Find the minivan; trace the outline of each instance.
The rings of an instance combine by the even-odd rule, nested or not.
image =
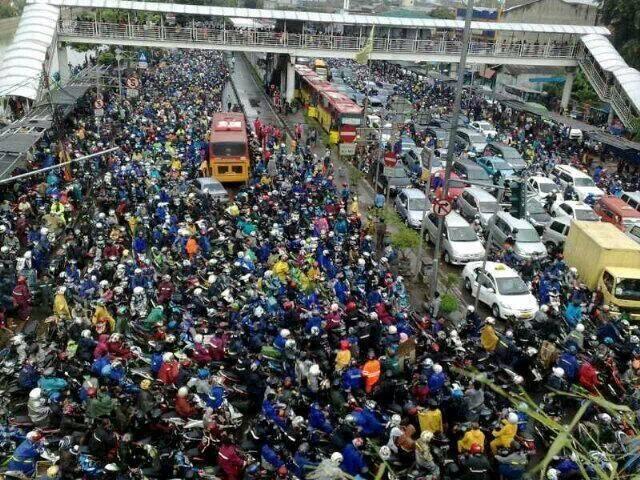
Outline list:
[[[635,192],[623,192],[620,198],[625,202],[636,210],[640,211],[640,190]]]
[[[514,245],[513,252],[519,259],[536,259],[545,257],[547,254],[546,246],[543,244],[537,231],[530,223],[525,220],[515,218],[510,213],[499,211],[490,222],[489,233],[492,245],[501,248],[506,240],[510,237],[514,240]]]
[[[467,221],[458,213],[454,211],[446,216],[444,221],[443,240],[444,262],[456,265],[461,265],[471,261],[478,261],[484,258],[485,250],[475,231]],[[433,242],[437,235],[439,219],[435,213],[431,212],[427,215],[425,225],[427,237],[429,241]]]
[[[459,178],[470,181],[486,183],[488,186],[493,185],[493,181],[482,167],[474,162],[461,160],[456,160],[453,164],[452,168]]]
[[[487,144],[486,137],[480,133],[472,129],[468,128],[461,128],[457,130],[457,135],[465,144],[466,148],[470,151],[476,152],[476,154],[481,155],[485,148]]]
[[[590,196],[597,200],[604,195],[603,191],[595,185],[595,183],[591,177],[578,169],[568,165],[556,165],[552,170],[551,174],[556,177],[558,181],[565,190],[568,186],[572,186],[576,193],[579,200],[584,202],[586,198]]]
[[[500,206],[496,198],[486,191],[479,187],[468,187],[458,197],[456,201],[460,214],[470,222],[478,218],[482,227],[486,228],[489,220],[494,214],[500,210]]]
[[[594,210],[604,222],[612,223],[618,228],[623,231],[628,231],[633,225],[640,225],[640,212],[625,202],[620,198],[613,196],[604,196],[597,201],[594,206]]]
[[[516,171],[520,171],[526,167],[526,163],[520,153],[514,148],[499,142],[489,142],[482,153],[485,156],[496,156],[503,159]]]

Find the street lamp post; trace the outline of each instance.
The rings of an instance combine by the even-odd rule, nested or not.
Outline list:
[[[467,6],[463,34],[462,49],[458,69],[458,73],[452,118],[446,162],[444,183],[443,190],[443,199],[447,199],[448,195],[449,181],[451,174],[455,143],[461,106],[461,100],[467,56],[470,42],[471,30],[471,23],[473,11],[474,0],[467,0]],[[441,244],[444,222],[444,217],[439,217],[438,228],[435,244],[432,278],[430,286],[430,297],[433,298],[437,289],[438,273],[440,258]]]
[[[118,76],[118,88],[119,94],[122,98],[123,93],[122,88],[121,65],[122,55],[122,51],[120,48],[116,48],[115,53],[116,51],[116,53],[115,57],[117,62]]]

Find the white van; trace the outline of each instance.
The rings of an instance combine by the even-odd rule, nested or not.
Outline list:
[[[595,185],[595,183],[591,177],[580,170],[574,167],[567,165],[556,165],[552,170],[551,174],[557,178],[558,182],[562,185],[564,189],[571,185],[577,194],[580,201],[584,201],[590,195],[596,200],[604,195],[603,191]]]

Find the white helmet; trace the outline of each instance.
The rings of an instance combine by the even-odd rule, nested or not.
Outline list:
[[[391,457],[391,452],[390,448],[386,445],[383,445],[379,450],[379,454],[382,460],[386,461],[390,459]]]
[[[398,414],[393,414],[390,421],[391,425],[395,426],[399,426],[401,422],[401,416]]]
[[[194,295],[198,296],[202,295],[203,291],[203,289],[201,288],[196,288],[193,293],[194,293]]]
[[[196,334],[194,337],[194,342],[198,343],[202,343],[203,339],[203,335],[201,334]]]
[[[494,318],[490,316],[488,318],[487,316],[485,320],[487,324],[491,325],[495,324],[495,318]]]
[[[86,329],[81,332],[81,336],[84,338],[91,338],[91,331],[88,329]]]
[[[585,328],[585,327],[582,323],[578,323],[575,328],[577,332],[581,332],[580,333],[584,332]]]
[[[427,359],[423,360],[423,366],[430,368],[433,367],[433,360],[430,358],[425,358]]]
[[[42,391],[41,388],[35,388],[31,390],[29,394],[29,398],[32,400],[36,400],[40,399],[42,395]]]
[[[521,375],[516,375],[513,380],[515,385],[521,385],[524,381],[524,377],[520,376]]]
[[[58,294],[62,294],[63,295],[66,291],[66,287],[64,286],[62,286],[58,288],[57,291]]]
[[[140,286],[136,286],[133,291],[134,295],[140,295],[144,293],[144,288]]]
[[[319,365],[315,364],[313,364],[309,369],[309,374],[316,376],[320,375],[321,371]]]
[[[337,465],[341,464],[343,460],[343,455],[339,452],[334,452],[331,456],[330,458],[331,462]]]
[[[552,370],[554,376],[558,377],[559,378],[563,378],[565,374],[565,372],[563,368],[559,367],[554,367]]]
[[[378,320],[378,314],[375,312],[371,312],[369,316],[371,320]]]
[[[514,412],[510,412],[507,417],[507,421],[511,424],[517,424],[519,420],[518,415]]]
[[[421,433],[420,438],[423,442],[429,443],[433,438],[434,435],[433,432],[429,431],[430,430],[426,430]]]
[[[553,468],[550,468],[547,472],[546,476],[547,480],[558,480],[559,478],[559,471]]]
[[[397,332],[397,327],[394,325],[390,325],[388,328],[388,333],[392,335],[395,335]]]
[[[186,397],[188,394],[188,388],[185,386],[178,388],[177,396],[180,397]]]
[[[437,374],[442,373],[443,369],[441,365],[439,364],[435,364],[433,367],[433,372]]]
[[[339,307],[337,303],[332,303],[330,307],[331,311],[334,312],[338,311]]]
[[[471,313],[473,313],[475,311],[475,307],[472,305],[468,305],[467,307],[467,311]]]
[[[257,306],[254,310],[253,313],[255,316],[259,318],[263,316],[264,312],[264,310],[261,306]]]
[[[169,362],[173,361],[174,357],[174,354],[171,352],[168,352],[164,353],[162,358],[163,360],[163,362]]]
[[[549,309],[549,306],[545,304],[544,306],[543,304],[541,308],[542,312],[547,313]]]
[[[283,329],[280,331],[280,335],[281,337],[286,339],[287,338],[290,336],[290,331],[287,329]]]

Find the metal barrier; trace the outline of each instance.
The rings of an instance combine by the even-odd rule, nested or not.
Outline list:
[[[66,37],[141,40],[164,42],[189,42],[204,44],[245,47],[277,47],[289,49],[331,50],[356,52],[363,48],[367,41],[367,37],[357,37],[326,35],[316,35],[250,30],[228,30],[212,28],[104,23],[98,22],[61,20],[58,26],[58,34]],[[519,43],[481,42],[473,41],[469,47],[469,55],[495,57],[548,58],[569,59],[577,58],[575,45],[533,44]],[[462,49],[460,41],[389,38],[374,38],[373,53],[389,53],[459,55]]]

